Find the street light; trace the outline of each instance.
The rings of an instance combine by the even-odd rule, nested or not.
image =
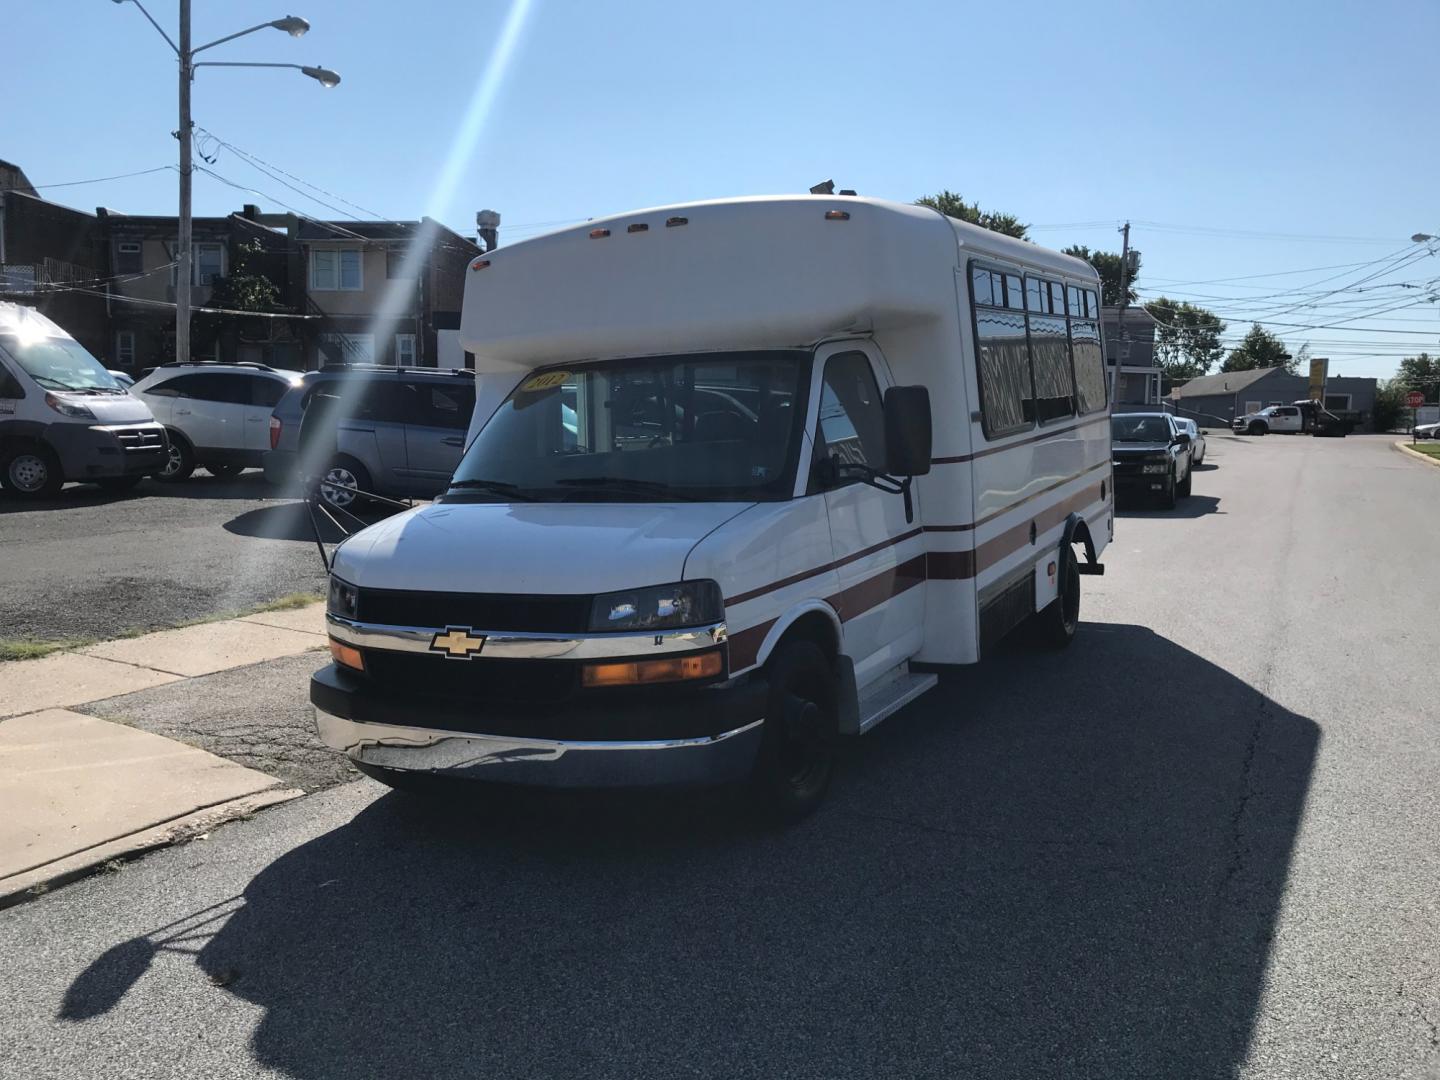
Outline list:
[[[133,3],[173,50],[179,61],[179,127],[176,136],[180,143],[178,287],[176,291],[176,361],[184,363],[190,359],[190,309],[192,278],[192,152],[191,85],[196,67],[205,66],[294,68],[330,89],[339,84],[341,77],[330,69],[294,64],[247,62],[195,62],[195,54],[263,29],[277,29],[297,39],[307,33],[311,25],[303,18],[289,15],[224,36],[197,47],[191,47],[191,0],[179,0],[179,42],[172,39],[139,0],[113,0],[115,4]]]

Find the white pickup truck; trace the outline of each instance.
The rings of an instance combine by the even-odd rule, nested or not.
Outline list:
[[[1232,430],[1237,434],[1262,435],[1272,433],[1301,433],[1304,429],[1304,419],[1300,407],[1293,405],[1273,405],[1255,412],[1236,417],[1232,422]]]

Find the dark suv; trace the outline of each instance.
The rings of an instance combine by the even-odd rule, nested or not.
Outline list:
[[[1192,483],[1192,441],[1188,432],[1183,431],[1172,416],[1166,413],[1128,412],[1112,414],[1112,462],[1116,494],[1132,494],[1158,497],[1165,509],[1174,508],[1177,498],[1190,496]]]
[[[272,484],[304,483],[309,489],[323,479],[322,495],[337,506],[349,506],[356,490],[394,497],[432,497],[444,489],[462,455],[475,401],[474,374],[468,370],[333,366],[307,373],[277,404],[269,420],[270,451],[264,458],[265,476]]]

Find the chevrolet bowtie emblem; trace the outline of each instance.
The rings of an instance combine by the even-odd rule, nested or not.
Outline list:
[[[467,660],[480,653],[486,640],[485,635],[477,634],[469,627],[448,626],[444,632],[434,634],[429,650],[443,653],[449,658]]]

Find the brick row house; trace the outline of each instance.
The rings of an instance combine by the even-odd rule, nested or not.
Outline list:
[[[255,314],[215,314],[196,309],[191,329],[193,358],[250,361],[304,371],[340,361],[412,366],[463,366],[468,362],[457,341],[466,267],[484,248],[432,219],[405,222],[321,221],[290,214],[265,214],[249,204],[230,216],[193,218],[191,301],[194,308],[242,309]],[[0,161],[0,297],[35,305],[56,320],[110,367],[133,372],[173,359],[178,223],[176,217],[127,215],[104,209],[89,214],[40,199],[19,170]]]

